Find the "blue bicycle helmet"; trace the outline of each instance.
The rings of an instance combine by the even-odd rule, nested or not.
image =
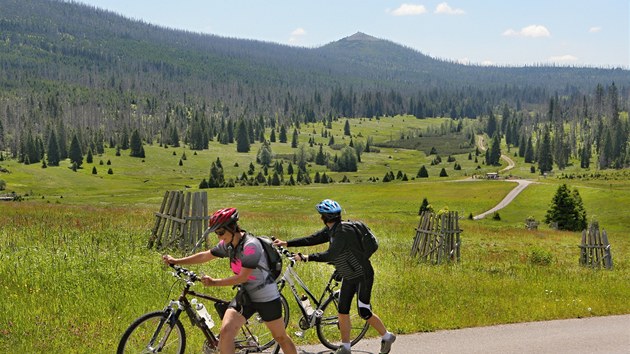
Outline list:
[[[337,214],[341,213],[342,210],[340,205],[335,201],[330,199],[326,199],[316,205],[316,207],[317,211],[321,214]]]

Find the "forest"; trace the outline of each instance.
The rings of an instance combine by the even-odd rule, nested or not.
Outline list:
[[[286,143],[306,123],[321,123],[321,136],[328,136],[330,123],[339,119],[409,115],[418,118],[449,117],[456,128],[432,134],[445,136],[461,132],[461,120],[471,118],[478,123],[467,128],[469,137],[483,133],[514,148],[525,161],[537,164],[539,174],[566,167],[572,159],[579,159],[581,168],[627,168],[630,164],[628,105],[630,98],[630,71],[619,68],[560,67],[492,67],[463,65],[431,57],[392,42],[358,33],[317,48],[301,48],[250,40],[220,37],[159,27],[85,5],[57,0],[6,0],[0,4],[0,161],[9,158],[28,164],[39,163],[44,167],[57,165],[68,157],[77,169],[88,155],[101,153],[106,145],[137,157],[144,157],[143,143],[170,146],[186,145],[192,150],[203,150],[211,144],[234,144],[236,153],[246,151],[250,143],[279,140]],[[411,132],[388,141],[387,146],[410,147],[415,139],[423,139],[432,132]],[[369,146],[368,136],[356,148],[343,150],[358,155]],[[497,149],[489,149],[486,163],[498,163]]]

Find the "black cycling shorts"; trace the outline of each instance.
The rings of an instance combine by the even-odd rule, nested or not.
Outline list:
[[[343,280],[340,290],[338,312],[341,314],[349,314],[354,295],[357,294],[357,300],[366,305],[370,306],[372,288],[374,280],[374,272],[368,270],[363,278],[359,278],[355,280]]]
[[[254,313],[258,312],[261,317],[263,321],[268,322],[275,320],[282,317],[282,304],[279,296],[277,299],[267,302],[252,302],[248,305],[242,306],[242,312],[239,305],[234,305],[234,301],[230,305],[230,307],[233,308],[240,313],[248,320]]]

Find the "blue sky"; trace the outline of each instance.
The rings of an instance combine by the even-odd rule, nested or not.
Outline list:
[[[478,0],[440,1],[420,0],[416,1],[326,0],[311,1],[297,0],[288,1],[260,0],[74,0],[118,13],[126,17],[166,27],[235,38],[252,39],[296,46],[317,47],[351,35],[359,31],[409,47],[436,58],[472,64],[521,66],[544,64],[630,68],[630,1],[624,0]]]

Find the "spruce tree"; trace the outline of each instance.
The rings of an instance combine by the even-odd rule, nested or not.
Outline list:
[[[144,158],[145,156],[141,137],[137,129],[135,130],[134,130],[131,137],[130,148],[131,149],[130,154],[131,157],[137,157]]]
[[[316,155],[315,159],[315,163],[318,165],[326,165],[326,157],[324,153],[323,152],[323,147],[320,143],[320,147],[318,152]]]
[[[550,134],[547,128],[543,135],[543,137],[540,146],[538,157],[538,168],[541,175],[552,170],[553,166],[553,162],[551,141]]]
[[[246,124],[244,120],[240,120],[238,124],[237,131],[237,152],[246,153],[250,151],[250,138],[248,133]]]
[[[89,164],[93,163],[93,155],[91,147],[89,150],[88,148],[88,152],[86,156],[86,163],[91,163]]]
[[[423,200],[419,209],[418,215],[420,215],[424,212],[427,211],[431,211],[430,207],[431,208],[427,198],[425,197]]]
[[[351,136],[351,132],[349,120],[347,119],[346,119],[344,127],[344,135],[347,136]]]
[[[583,206],[582,200],[576,188],[572,193],[566,184],[562,184],[558,189],[552,200],[550,207],[545,216],[545,223],[557,223],[558,230],[580,231],[586,228],[587,224],[586,212]]]
[[[69,152],[69,156],[71,163],[76,163],[76,168],[80,168],[83,162],[83,159],[81,147],[78,138],[76,134],[75,134],[71,142]]]
[[[490,148],[486,153],[486,164],[489,165],[499,165],[500,163],[500,158],[501,154],[500,143],[501,139],[499,135],[495,134],[492,140],[492,142]]]
[[[428,171],[424,165],[422,165],[418,172],[417,176],[415,177],[422,178],[429,178]]]
[[[125,126],[123,129],[122,134],[120,138],[120,143],[119,145],[122,150],[126,150],[129,149],[129,135],[127,127]]]
[[[47,155],[48,166],[59,166],[60,160],[59,152],[59,148],[54,130],[51,130],[48,142]]]
[[[298,146],[299,135],[297,129],[294,129],[292,139],[291,147],[293,148],[297,148]]]
[[[283,124],[280,128],[279,138],[279,142],[282,143],[286,143],[287,141],[287,133],[286,128]]]
[[[535,154],[532,142],[532,137],[530,136],[527,141],[527,143],[524,156],[524,162],[527,163],[533,163]]]

